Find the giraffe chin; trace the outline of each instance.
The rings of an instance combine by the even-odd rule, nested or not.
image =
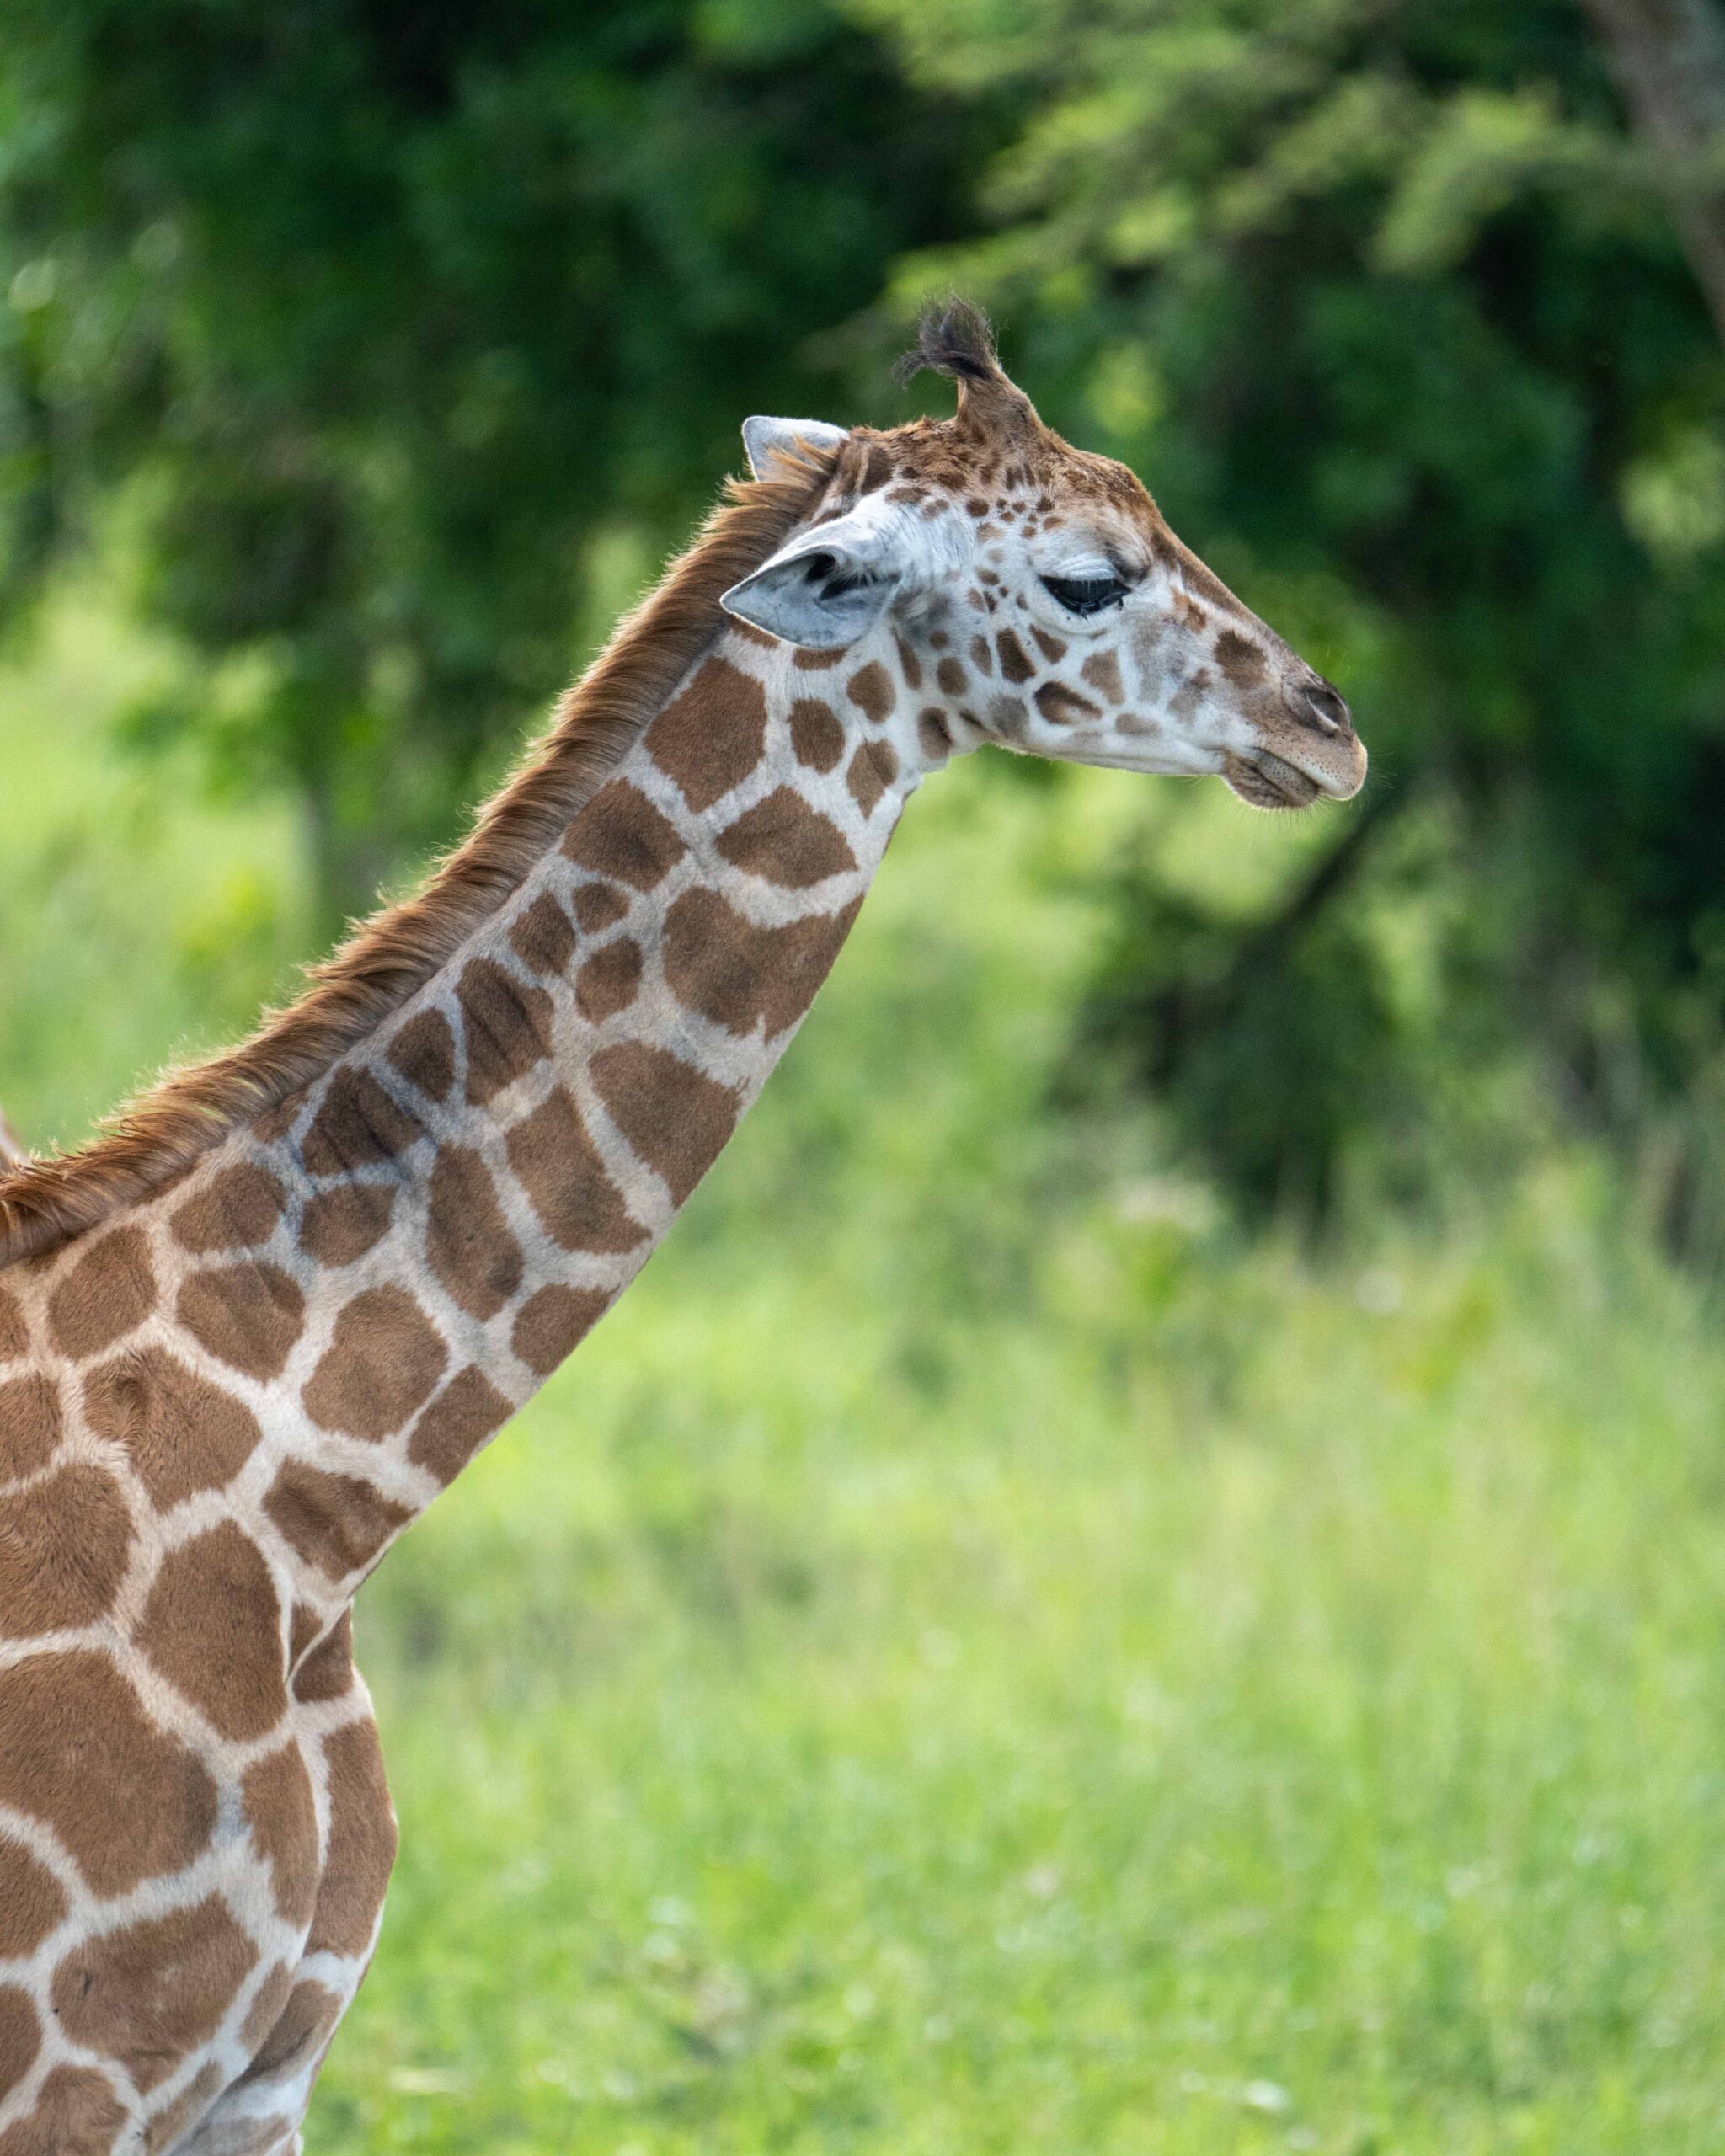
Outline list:
[[[1259,750],[1248,757],[1229,755],[1221,775],[1239,799],[1255,808],[1274,811],[1306,808],[1325,791],[1315,780],[1271,751]]]

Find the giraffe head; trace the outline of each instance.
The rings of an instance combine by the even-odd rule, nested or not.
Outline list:
[[[921,700],[919,734],[930,761],[989,740],[1027,754],[1153,773],[1222,776],[1242,799],[1263,808],[1302,808],[1322,796],[1346,800],[1362,786],[1367,761],[1344,700],[1173,535],[1140,480],[1118,462],[1075,449],[1050,430],[1000,367],[985,320],[959,304],[929,318],[907,370],[931,367],[959,381],[957,416],[880,432],[800,420],[752,418],[743,431],[756,477],[783,472],[810,451],[833,459],[830,478],[810,516],[761,568],[724,595],[729,613],[805,651],[838,651],[888,623],[905,679]]]

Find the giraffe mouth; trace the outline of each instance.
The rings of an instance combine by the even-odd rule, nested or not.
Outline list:
[[[1324,790],[1318,782],[1268,750],[1258,750],[1247,755],[1229,755],[1221,774],[1236,796],[1253,807],[1270,810],[1301,809],[1311,804]]]

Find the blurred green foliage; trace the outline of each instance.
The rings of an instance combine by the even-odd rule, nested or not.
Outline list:
[[[567,679],[581,627],[583,576],[600,581],[590,617],[616,605],[606,536],[628,531],[635,571],[681,536],[736,456],[744,413],[834,403],[836,370],[809,358],[810,339],[877,290],[896,253],[964,223],[968,111],[906,87],[880,44],[814,0],[756,4],[355,4],[353,0],[168,0],[155,5],[23,3],[0,19],[0,469],[5,519],[0,591],[16,607],[113,497],[123,500],[143,611],[212,659],[247,661],[135,714],[147,739],[193,734],[241,783],[286,780],[306,810],[325,899],[339,909],[367,905],[382,874],[446,831],[505,740]]]
[[[1429,1195],[1445,1162],[1509,1154],[1547,1103],[1658,1176],[1671,1241],[1701,1257],[1725,1251],[1725,1171],[1717,1158],[1725,969],[1725,361],[1648,150],[1630,133],[1593,28],[1575,0],[725,0],[401,7],[317,0],[266,11],[238,0],[21,0],[0,19],[0,597],[14,615],[93,531],[131,565],[136,609],[204,659],[134,703],[130,734],[250,789],[286,787],[306,821],[323,928],[437,838],[711,491],[750,408],[897,417],[880,368],[923,294],[957,283],[996,307],[1010,360],[1063,430],[1133,462],[1185,536],[1353,697],[1375,766],[1362,804],[1323,819],[1268,885],[1172,878],[1149,827],[1096,867],[1113,915],[1059,1088],[1069,1104],[1148,1085],[1190,1157],[1255,1213],[1338,1219],[1348,1196]]]
[[[1097,980],[1088,1033],[1166,1089],[1195,1150],[1258,1204],[1322,1205],[1365,1145],[1400,1163],[1464,1142],[1468,1126],[1429,1127],[1445,1089],[1431,1052],[1481,1065],[1534,1052],[1544,1085],[1592,1127],[1637,1140],[1698,1088],[1717,1056],[1725,959],[1725,359],[1643,148],[1626,137],[1594,33],[1570,0],[1447,0],[1413,8],[1338,0],[865,0],[927,85],[1017,101],[1017,126],[977,181],[990,232],[900,268],[899,291],[951,279],[995,301],[1046,409],[1146,472],[1174,522],[1352,695],[1375,766],[1369,794],[1322,867],[1247,920],[1226,903],[1197,913],[1140,856],[1120,879],[1118,937]],[[1451,884],[1450,918],[1430,959],[1437,1006],[1411,1024],[1393,947],[1365,931],[1372,895],[1407,881],[1411,848],[1421,875]],[[1699,1121],[1669,1160],[1673,1231],[1696,1236],[1696,1200],[1720,1188]]]

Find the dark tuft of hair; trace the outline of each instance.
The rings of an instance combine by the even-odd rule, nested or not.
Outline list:
[[[921,321],[917,342],[896,364],[894,377],[903,385],[925,370],[963,381],[980,382],[1002,380],[991,327],[985,315],[973,304],[954,296],[926,311]]]

